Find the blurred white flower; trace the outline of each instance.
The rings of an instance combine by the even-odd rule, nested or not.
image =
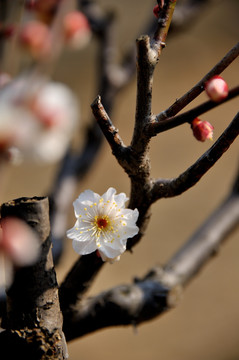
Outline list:
[[[10,286],[13,278],[13,270],[14,266],[20,267],[24,266],[28,266],[34,264],[38,259],[40,251],[40,245],[39,240],[35,232],[23,221],[17,218],[11,217],[7,217],[1,220],[0,226],[0,291],[4,290],[5,286]]]
[[[37,95],[30,105],[33,113],[42,125],[41,133],[35,147],[35,153],[36,157],[41,159],[44,161],[56,161],[63,156],[72,137],[75,126],[79,117],[77,101],[71,90],[64,85],[56,82],[52,82],[45,85]]]
[[[0,94],[0,152],[6,151],[12,147],[16,147],[22,154],[25,159],[36,160],[46,162],[53,162],[62,158],[67,148],[72,137],[75,126],[79,116],[77,101],[71,90],[62,84],[54,82],[47,82],[44,78],[40,79],[36,77],[32,79],[21,77],[5,87]]]
[[[103,261],[111,261],[119,260],[120,255],[126,250],[126,243],[128,238],[131,238],[137,234],[140,229],[135,225],[139,214],[137,209],[132,210],[125,208],[125,203],[128,199],[124,193],[116,195],[116,191],[114,188],[110,188],[101,196],[90,190],[84,191],[73,203],[75,214],[77,220],[73,228],[67,231],[67,237],[73,240],[72,244],[74,249],[78,254],[85,255],[98,250],[99,253]]]

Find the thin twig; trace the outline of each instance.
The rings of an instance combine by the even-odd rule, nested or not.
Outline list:
[[[160,133],[176,127],[181,125],[185,123],[189,123],[195,118],[215,108],[216,107],[225,103],[239,95],[239,85],[229,91],[228,97],[224,99],[219,103],[214,102],[210,100],[201,104],[190,110],[179,115],[163,120],[159,119],[161,118],[160,114],[155,117],[150,123],[146,125],[145,130],[148,136],[155,136]]]
[[[238,113],[227,128],[209,150],[204,153],[196,162],[180,175],[174,179],[158,179],[154,184],[152,190],[152,200],[153,202],[160,198],[173,197],[179,195],[195,185],[227,150],[239,134],[239,113]]]
[[[204,85],[206,81],[207,81],[215,75],[219,75],[221,73],[236,59],[239,54],[239,42],[211,69],[191,90],[190,90],[185,94],[174,102],[168,109],[163,112],[158,116],[158,120],[163,120],[167,118],[171,117],[175,115],[185,107],[199,95],[204,89]]]
[[[101,102],[101,98],[102,97],[98,96],[97,97],[92,104],[91,107],[96,120],[102,131],[111,148],[114,154],[115,153],[119,153],[123,151],[125,147],[125,146],[121,138],[118,133],[118,131],[112,123],[108,115]]]

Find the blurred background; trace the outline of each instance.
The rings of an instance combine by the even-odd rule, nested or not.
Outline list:
[[[152,360],[160,359],[165,360],[183,359],[188,360],[234,360],[239,359],[239,243],[239,231],[233,233],[217,254],[185,291],[183,298],[178,307],[161,317],[136,328],[128,327],[111,328],[94,333],[69,344],[70,360],[91,360],[99,358],[119,360],[123,359]],[[161,200],[153,206],[153,213],[146,236],[134,249],[133,254],[125,254],[118,263],[111,265],[107,264],[100,273],[90,293],[95,294],[112,286],[131,282],[134,276],[142,276],[156,264],[164,264],[179,248],[222,201],[229,190],[238,167],[238,142],[235,142],[230,149],[196,186],[177,198]],[[238,22],[239,4],[237,0],[227,1],[211,1],[191,26],[175,35],[169,37],[154,76],[153,99],[153,112],[158,113],[166,108],[204,76],[238,40],[239,34]],[[151,147],[152,177],[176,177],[188,167],[211,146],[211,142],[199,143],[192,135],[190,125],[184,125],[152,139]],[[90,104],[97,94],[97,43],[95,39],[81,52],[68,52],[62,57],[54,72],[54,78],[71,86],[80,99],[81,113],[81,125],[79,141],[84,134],[85,125],[91,118]],[[45,195],[49,191],[58,166],[24,164],[18,167],[11,166],[5,171],[1,186],[1,202],[23,196]],[[117,10],[116,38],[119,59],[123,50],[133,45],[137,36],[141,33],[156,4],[150,1],[136,0],[127,1],[99,0],[104,8],[111,8]],[[90,189],[100,194],[104,193],[110,186],[129,195],[129,180],[112,155],[107,143],[105,142],[91,170],[78,188],[75,197],[83,190]],[[111,117],[125,143],[129,145],[133,128],[135,108],[136,86],[135,80],[119,94]],[[210,121],[215,128],[213,139],[217,139],[238,111],[238,99],[235,99],[200,117],[204,120]],[[77,257],[71,246],[71,241],[66,239],[66,250],[57,269],[59,283],[63,279]],[[238,85],[239,64],[237,59],[222,75],[231,87]],[[203,93],[191,106],[198,104],[207,99]],[[69,218],[69,228],[75,221],[72,208]]]

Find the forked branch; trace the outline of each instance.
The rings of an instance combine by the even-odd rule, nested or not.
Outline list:
[[[138,325],[144,322],[155,318],[177,305],[178,301],[180,300],[183,289],[205,266],[210,258],[217,253],[222,243],[227,239],[229,234],[239,226],[239,175],[238,173],[235,185],[230,193],[223,203],[212,214],[172,258],[162,267],[155,267],[148,272],[143,279],[135,279],[133,284],[121,285],[104,292],[94,297],[85,299],[72,308],[71,311],[65,314],[64,321],[65,326],[64,330],[68,341],[88,334],[100,329],[112,326]]]

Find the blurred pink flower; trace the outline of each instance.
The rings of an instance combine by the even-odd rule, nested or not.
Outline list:
[[[12,283],[13,271],[14,267],[19,267],[28,266],[34,264],[38,259],[40,251],[40,247],[39,240],[35,232],[23,221],[17,218],[13,217],[8,217],[1,219],[0,226],[0,289],[4,286],[8,286]]]
[[[85,46],[89,41],[91,37],[91,31],[90,26],[86,17],[84,14],[78,11],[74,11],[65,15],[65,16],[63,20],[63,30],[66,44],[72,48],[75,49],[79,49]]]
[[[18,36],[18,42],[22,48],[26,50],[30,53],[32,57],[37,58],[46,58],[50,54],[51,46],[51,35],[50,30],[47,25],[41,22],[36,20],[32,20],[24,24],[20,30]]]

